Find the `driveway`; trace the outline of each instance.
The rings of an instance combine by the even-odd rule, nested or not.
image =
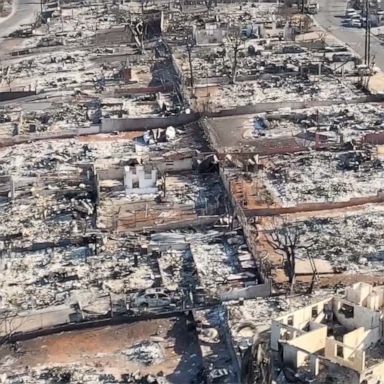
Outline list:
[[[14,0],[14,7],[13,11],[11,15],[4,19],[0,20],[0,37],[5,37],[19,28],[20,25],[25,24],[31,23],[35,20],[37,15],[40,10],[40,4],[38,0]]]

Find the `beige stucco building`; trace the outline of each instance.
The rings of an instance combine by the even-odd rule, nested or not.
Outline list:
[[[371,384],[384,383],[384,339],[383,335],[384,295],[384,287],[374,287],[365,283],[358,283],[346,289],[345,297],[334,296],[280,317],[272,321],[271,336],[271,349],[278,352],[284,366],[290,367],[294,371],[309,374],[312,378],[331,377],[334,373],[343,371],[348,373],[348,384]]]

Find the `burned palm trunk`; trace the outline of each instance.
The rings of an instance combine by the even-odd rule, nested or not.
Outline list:
[[[194,45],[193,42],[192,38],[189,37],[185,39],[187,39],[186,46],[187,51],[188,55],[189,66],[190,72],[190,85],[193,91],[194,83],[193,65],[192,60],[192,50]]]
[[[227,37],[228,44],[228,48],[229,48],[228,52],[230,56],[231,64],[231,74],[230,83],[233,84],[236,82],[236,79],[238,67],[238,63],[239,53],[242,41],[241,38],[241,32],[239,28],[236,28],[229,32],[229,33]]]
[[[145,28],[143,20],[137,25],[137,29],[139,36],[139,43],[140,41],[139,47],[140,53],[143,54],[145,49],[144,48],[144,44]]]
[[[237,61],[238,48],[237,46],[234,50],[234,56],[232,68],[231,83],[232,84],[234,84],[236,81],[236,75],[238,62]]]
[[[266,343],[257,341],[244,353],[242,365],[242,371],[241,382],[245,384],[270,384],[272,381],[270,357],[269,347]]]

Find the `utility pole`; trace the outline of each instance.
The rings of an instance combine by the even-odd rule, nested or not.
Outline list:
[[[364,62],[369,68],[370,62],[370,23],[371,25],[370,16],[370,5],[369,0],[365,0],[365,10],[366,14],[365,23],[365,49]]]
[[[188,55],[188,59],[190,72],[190,85],[192,89],[192,93],[193,92],[194,84],[193,63],[192,65],[192,51],[194,44],[193,37],[189,36],[187,37],[186,38],[186,47]]]

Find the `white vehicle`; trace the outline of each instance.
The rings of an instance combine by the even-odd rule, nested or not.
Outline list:
[[[356,9],[350,8],[348,10],[347,8],[345,15],[346,17],[350,18],[355,15],[359,15],[359,13]]]
[[[162,288],[151,288],[144,290],[137,293],[133,296],[132,307],[134,308],[138,308],[142,310],[147,310],[150,308],[162,308],[170,306],[173,302],[173,297],[169,292]]]
[[[361,28],[362,24],[360,18],[358,19],[351,19],[351,21],[350,26],[356,28]]]
[[[310,14],[317,14],[319,9],[319,4],[315,1],[312,0],[307,3],[307,12]]]

